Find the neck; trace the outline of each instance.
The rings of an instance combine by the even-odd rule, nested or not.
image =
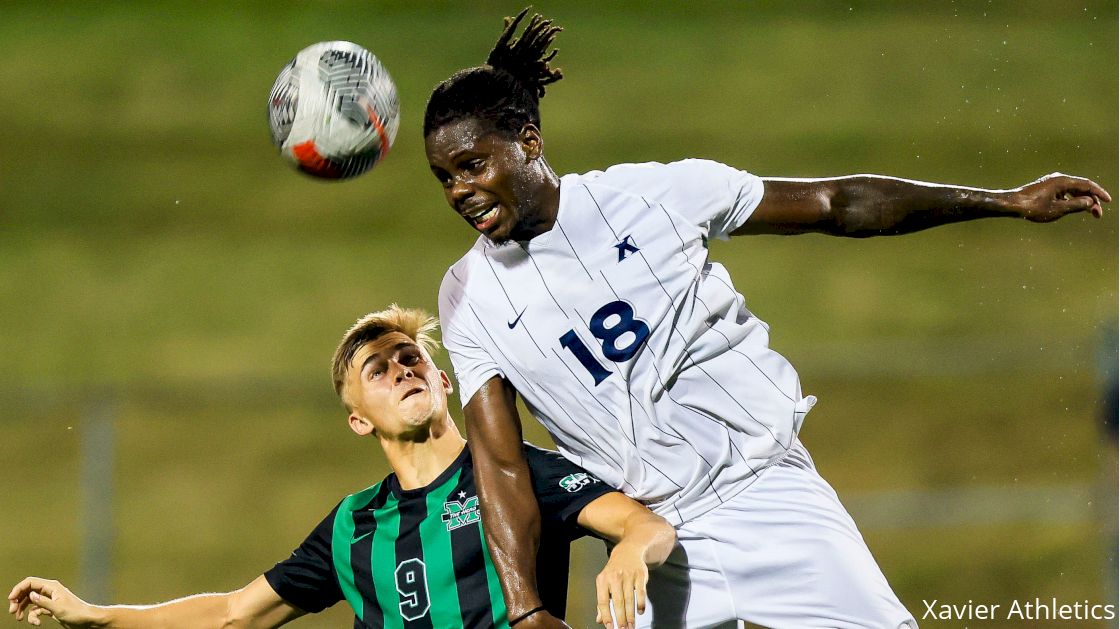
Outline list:
[[[532,195],[531,210],[524,215],[511,235],[514,240],[525,241],[551,230],[555,224],[559,206],[560,194],[560,183],[559,178],[542,156],[538,161],[538,175],[533,182],[534,189]]]
[[[461,452],[466,443],[450,416],[446,414],[441,421],[435,421],[421,433],[380,439],[385,454],[403,489],[416,489],[428,485],[447,469]]]

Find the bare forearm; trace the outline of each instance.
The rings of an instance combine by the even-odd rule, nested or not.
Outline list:
[[[260,576],[245,587],[229,593],[194,595],[160,604],[140,606],[97,606],[86,603],[58,581],[29,576],[15,586],[9,594],[9,612],[19,620],[27,619],[30,624],[38,624],[40,615],[51,615],[66,628],[90,627],[124,629],[156,627],[167,628],[278,627],[304,613],[281,599],[270,586],[264,576]]]
[[[987,217],[1017,216],[1012,191],[994,190],[936,184],[884,177],[862,175],[825,181],[831,216],[831,233],[851,237],[863,237],[910,233],[941,225]]]
[[[96,607],[91,611],[95,622],[89,626],[111,629],[141,629],[151,627],[160,627],[168,629],[177,629],[233,627],[247,627],[252,625],[245,623],[238,623],[229,617],[229,593],[223,594],[200,594],[155,605],[135,606],[118,605],[114,606]]]
[[[476,481],[478,485],[485,536],[498,574],[502,576],[502,586],[510,617],[515,618],[541,604],[536,585],[536,557],[539,546],[540,524],[539,510],[529,478],[528,468],[523,462],[498,462],[483,463],[476,463]]]
[[[540,517],[522,447],[520,419],[516,409],[515,392],[510,383],[496,376],[482,386],[472,397],[464,409],[474,463],[486,541],[501,582],[510,619],[517,618],[541,604],[536,585],[536,556],[539,545]]]
[[[751,216],[733,235],[822,233],[852,237],[904,234],[946,224],[988,217],[1004,216],[1025,218],[1034,222],[1050,222],[1069,214],[1086,211],[1099,219],[1103,212],[1102,204],[1112,201],[1110,195],[1098,184],[1087,179],[1055,173],[1014,189],[996,190],[938,184],[872,175],[862,175],[823,179],[787,179],[773,178],[764,180],[765,190],[762,200]]]

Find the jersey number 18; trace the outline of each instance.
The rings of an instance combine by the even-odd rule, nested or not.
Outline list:
[[[603,355],[608,360],[618,363],[631,359],[639,350],[650,334],[650,329],[646,323],[636,318],[632,306],[620,300],[607,303],[594,312],[588,326],[591,332],[601,343]],[[561,346],[569,350],[593,378],[596,386],[613,373],[601,364],[577,335],[573,328],[559,338]],[[633,337],[625,346],[618,347],[617,342],[625,333],[632,333]],[[609,328],[607,322],[612,317],[618,317]]]

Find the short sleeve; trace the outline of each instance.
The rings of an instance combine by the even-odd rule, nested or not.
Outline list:
[[[460,264],[450,268],[444,278],[439,295],[439,310],[443,344],[450,356],[459,390],[460,401],[464,407],[482,385],[494,376],[504,376],[500,368],[478,341],[477,335],[472,333],[475,326],[465,295],[461,274],[465,274]]]
[[[599,177],[603,183],[631,189],[649,202],[659,203],[688,222],[705,230],[709,238],[726,239],[734,231],[744,224],[760,203],[763,195],[764,185],[761,177],[715,161],[699,159],[688,159],[667,164],[654,163],[621,165],[610,168]]]
[[[578,515],[585,506],[597,498],[615,490],[566,459],[558,452],[543,449],[526,443],[524,451],[541,514],[542,526],[548,524],[561,526],[569,530],[573,539],[587,533],[577,526]]]
[[[334,521],[338,506],[320,523],[290,556],[263,574],[271,587],[281,598],[305,612],[317,613],[344,599],[334,569],[331,551],[331,540]]]

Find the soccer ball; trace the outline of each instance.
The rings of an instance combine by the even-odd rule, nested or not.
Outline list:
[[[388,72],[374,55],[359,45],[344,41],[329,41],[314,44],[300,51],[280,72],[271,90],[268,108],[272,140],[284,157],[300,170],[313,176],[330,179],[351,178],[366,172],[386,156],[397,132],[399,123],[399,103],[396,87]]]

